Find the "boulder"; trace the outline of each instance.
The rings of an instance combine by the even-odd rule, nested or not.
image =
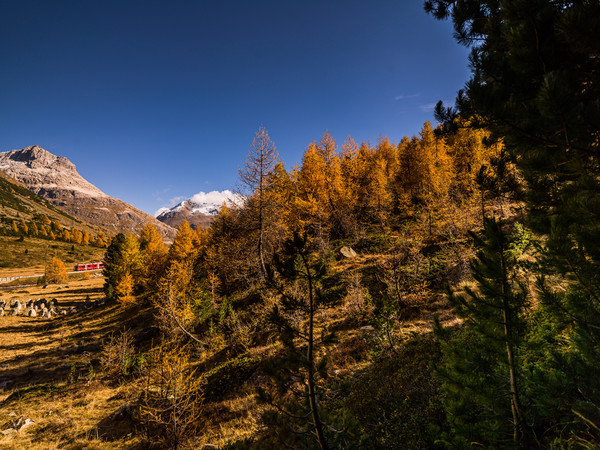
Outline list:
[[[344,257],[349,258],[353,258],[357,256],[357,253],[350,247],[345,246],[340,249],[340,252]]]
[[[21,303],[18,299],[13,299],[12,301],[11,299],[10,306],[12,308],[18,308],[19,310],[21,309],[23,305]]]
[[[32,419],[28,418],[26,419],[22,416],[16,420],[11,420],[12,429],[19,431],[24,429],[32,425],[34,422]]]
[[[47,302],[45,298],[42,298],[35,301],[35,305],[39,308],[43,307],[47,307]]]

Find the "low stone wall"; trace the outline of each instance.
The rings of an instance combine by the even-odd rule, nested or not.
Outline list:
[[[0,277],[0,283],[8,282],[13,281],[18,279],[31,278],[37,278],[42,277],[45,275],[43,274],[35,274],[33,275],[16,276],[12,277]]]

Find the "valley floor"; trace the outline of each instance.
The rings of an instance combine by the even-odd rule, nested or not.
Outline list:
[[[6,449],[56,448],[77,449],[86,447],[92,449],[135,447],[137,442],[130,424],[121,414],[113,414],[127,402],[127,385],[108,385],[98,378],[102,343],[134,316],[139,316],[140,310],[124,310],[117,305],[105,305],[82,310],[72,315],[49,320],[20,316],[0,316],[0,448]],[[62,286],[36,287],[0,292],[1,299],[56,298],[60,305],[82,307],[87,297],[93,300],[103,298],[102,287],[105,278],[98,277],[88,280],[74,281]],[[33,420],[31,425],[15,431],[16,421]],[[140,326],[144,323],[138,319]]]

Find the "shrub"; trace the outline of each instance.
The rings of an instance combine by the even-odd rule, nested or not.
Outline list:
[[[178,346],[170,347],[163,343],[149,354],[145,368],[146,385],[142,395],[140,412],[142,421],[146,428],[149,436],[160,445],[169,448],[177,449],[190,437],[195,436],[200,425],[202,394],[201,387],[204,379],[197,376],[190,364],[190,354],[188,348]]]
[[[117,335],[111,334],[108,341],[103,347],[101,359],[101,365],[104,371],[110,376],[128,376],[135,370],[136,364],[135,349],[133,345],[133,340],[130,333],[124,330]]]

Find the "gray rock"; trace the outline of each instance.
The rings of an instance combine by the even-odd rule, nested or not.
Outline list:
[[[39,308],[43,308],[47,307],[47,302],[45,298],[42,298],[35,301],[35,305]]]
[[[11,301],[11,308],[19,310],[17,312],[17,313],[20,312],[23,307],[23,305],[19,300],[15,299]]]
[[[20,431],[34,424],[35,423],[32,419],[28,418],[22,423],[22,424],[18,431]]]
[[[19,419],[15,420],[11,420],[12,428],[18,431],[22,430],[30,426],[35,422],[29,418],[25,419],[22,415]]]
[[[357,256],[357,253],[350,247],[345,246],[340,249],[340,252],[344,257],[349,258],[353,258]]]

